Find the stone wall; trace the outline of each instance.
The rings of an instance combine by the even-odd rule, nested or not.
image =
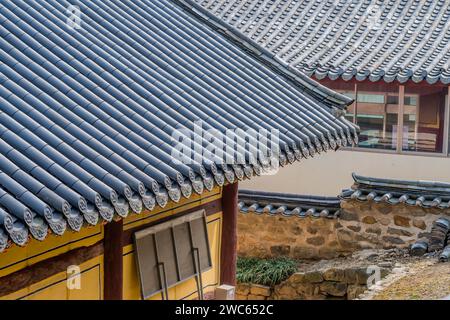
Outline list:
[[[336,230],[338,241],[341,245],[347,248],[352,249],[381,248],[385,249],[394,248],[407,248],[419,238],[426,237],[431,229],[433,222],[441,216],[450,216],[450,211],[436,208],[425,208],[418,206],[411,206],[403,204],[391,205],[385,203],[365,202],[352,200],[341,202],[342,211],[339,220],[340,226]]]
[[[236,300],[267,300],[271,299],[273,292],[273,288],[256,284],[249,284],[246,283],[242,284],[237,284],[236,289],[236,297],[235,295]]]
[[[325,218],[311,218],[287,217],[280,215],[273,215],[248,213],[238,215],[238,256],[249,256],[263,258],[281,256],[289,256],[295,258],[304,259],[333,258],[339,255],[342,249],[337,240],[336,228],[337,220]]]
[[[450,216],[450,211],[433,208],[423,208],[419,206],[391,205],[384,203],[349,201],[341,201],[342,210],[339,219],[305,217],[287,217],[280,215],[257,214],[253,213],[239,214],[238,221],[238,255],[264,258],[280,256],[288,256],[299,259],[329,259],[345,255],[360,249],[381,248],[387,249],[396,247],[401,248],[407,247],[416,240],[427,235],[431,228],[433,222],[440,216]]]
[[[330,299],[355,299],[367,289],[367,281],[369,276],[366,267],[351,267],[346,269],[340,268],[331,268],[323,270],[317,270],[306,272],[297,272],[281,283],[273,287],[262,286],[251,284],[238,284],[236,290],[236,299],[241,300],[307,300]],[[389,270],[381,268],[381,278],[385,278]]]

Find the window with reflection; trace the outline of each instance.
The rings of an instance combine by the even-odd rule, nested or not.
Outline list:
[[[446,112],[448,88],[440,85],[406,84],[403,99],[403,105],[400,104],[400,84],[383,82],[377,83],[364,82],[358,83],[343,83],[339,81],[326,81],[325,85],[355,100],[353,104],[348,106],[345,118],[359,125],[360,131],[358,148],[365,148],[387,150],[395,150],[406,152],[442,153],[444,144],[450,140],[450,132],[448,139],[444,136],[447,132],[443,129],[449,122],[445,120]]]
[[[353,117],[352,121],[360,126],[360,134],[358,147],[374,149],[395,150],[397,146],[397,138],[399,105],[398,101],[399,85],[382,83],[377,84],[369,83],[358,83],[355,91],[354,89],[352,98],[355,98],[354,92],[356,92],[356,98],[350,110],[349,110]]]
[[[397,140],[398,104],[398,95],[392,93],[388,94],[384,92],[366,92],[358,90],[357,99],[357,111],[356,122],[361,128],[359,147],[396,150]]]
[[[439,153],[443,151],[445,114],[445,102],[446,88],[434,87],[406,86],[405,90],[403,120],[403,128],[402,151],[413,151]]]

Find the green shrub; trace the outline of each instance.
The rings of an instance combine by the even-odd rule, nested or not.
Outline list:
[[[250,258],[238,257],[237,264],[237,283],[251,283],[269,286],[275,285],[283,281],[297,271],[297,261],[287,258],[276,258],[266,259]]]

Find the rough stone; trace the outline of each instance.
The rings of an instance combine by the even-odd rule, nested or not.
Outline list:
[[[357,225],[351,225],[347,226],[348,229],[354,232],[359,232],[361,229],[361,227]]]
[[[295,235],[301,235],[303,232],[302,228],[300,228],[300,227],[296,225],[292,225],[291,228],[291,232]]]
[[[299,259],[313,259],[317,257],[317,253],[318,253],[317,249],[311,247],[305,246],[297,246],[293,248],[293,257]]]
[[[338,282],[326,281],[320,284],[320,291],[329,295],[339,297],[345,296],[347,292],[347,285],[346,283]]]
[[[318,228],[315,227],[310,225],[310,226],[307,227],[307,229],[308,233],[313,234],[313,235],[317,233],[318,232]]]
[[[363,293],[367,289],[366,286],[358,285],[348,285],[347,290],[347,299],[351,300],[356,298]]]
[[[356,268],[348,268],[346,269],[345,270],[345,282],[349,284],[353,284],[357,282]]]
[[[296,299],[298,296],[297,292],[292,286],[281,283],[280,285],[276,286],[275,285],[274,291],[276,297],[277,295],[278,299]]]
[[[323,272],[323,276],[324,280],[329,281],[344,281],[345,279],[345,271],[342,269],[334,268],[330,268]]]
[[[370,227],[365,230],[368,234],[369,233],[380,235],[382,231],[381,228],[377,227]]]
[[[367,268],[359,267],[352,267],[354,268],[349,268],[345,270],[345,280],[347,284],[358,284],[362,285],[367,283],[367,278],[368,280],[369,275],[367,272]]]
[[[378,265],[379,267],[388,268],[392,267],[392,262],[386,261],[381,261],[383,262],[379,262]]]
[[[336,222],[334,225],[335,230],[336,229],[339,229],[343,227],[343,226],[340,222]]]
[[[387,232],[387,233],[397,235],[403,236],[407,236],[409,237],[413,235],[414,234],[406,230],[396,228],[388,227]]]
[[[334,248],[323,247],[318,249],[318,256],[324,259],[332,259],[338,256],[339,255],[336,249]],[[329,245],[331,246],[330,243]]]
[[[359,217],[358,214],[344,210],[342,210],[340,214],[340,219],[346,221],[359,221]]]
[[[386,226],[390,224],[391,223],[391,219],[388,217],[380,217],[379,219],[378,217],[378,222],[383,225]]]
[[[289,255],[291,249],[289,245],[278,245],[270,247],[271,254],[274,256],[285,256]]]
[[[311,283],[319,283],[323,281],[323,277],[321,272],[317,271],[309,271],[311,272],[306,272],[304,276],[304,282]]]
[[[381,213],[386,215],[392,212],[393,208],[392,209],[392,205],[384,204],[386,205],[380,205],[376,206],[378,211]]]
[[[323,294],[314,294],[316,295],[308,296],[304,299],[309,300],[323,300],[327,299],[327,296]]]
[[[414,219],[413,222],[413,226],[414,226],[420,229],[425,230],[427,226],[425,222],[421,219]]]
[[[326,219],[314,219],[310,220],[312,226],[320,228],[322,227],[322,228],[327,226],[328,225],[329,225]]]
[[[318,293],[319,292],[317,284],[303,283],[296,286],[296,288],[297,292],[299,295],[307,297],[308,296],[312,296]]]
[[[382,279],[386,277],[391,271],[390,267],[385,267],[387,266],[378,265],[381,267],[380,270],[380,275]]]
[[[249,294],[250,292],[250,284],[242,283],[238,283],[236,287],[236,294],[245,295],[245,296]]]
[[[341,230],[337,230],[337,238],[339,243],[343,249],[353,249],[357,248],[357,244],[353,239],[351,231],[350,231],[343,229],[339,229]]]
[[[291,283],[295,284],[299,283],[303,283],[305,282],[304,277],[305,279],[305,273],[301,272],[296,272],[289,277],[288,281]]]
[[[397,237],[389,236],[383,236],[383,241],[393,244],[405,244],[405,242],[401,239]]]
[[[369,211],[372,209],[372,202],[368,201],[364,202],[363,202],[358,205],[360,206],[357,206],[358,210],[362,212]]]
[[[266,297],[264,296],[249,294],[247,298],[247,300],[266,300]]]
[[[427,214],[422,208],[416,207],[411,211],[409,213],[410,215],[416,217],[423,217],[427,215]]]
[[[345,209],[348,210],[346,209],[352,210],[358,202],[357,201],[349,200],[342,200],[341,203],[341,209]]]
[[[320,246],[324,244],[325,242],[325,241],[324,237],[320,236],[316,236],[316,237],[307,238],[306,241],[309,244],[316,246]]]
[[[373,224],[377,223],[377,220],[372,216],[366,216],[362,218],[362,222],[366,224]]]
[[[247,295],[236,294],[235,296],[236,300],[247,300],[248,295],[247,297]]]
[[[276,224],[272,224],[267,227],[268,232],[274,234],[282,233],[284,232],[283,228]]]
[[[404,227],[410,227],[410,218],[398,215],[394,215],[394,221],[395,225],[401,226]]]
[[[357,276],[357,282],[354,284],[365,285],[366,285],[368,280],[368,279],[373,272],[368,267],[365,267],[361,268],[357,268],[356,274]]]
[[[335,240],[330,241],[328,244],[330,247],[338,247],[339,245],[337,241]]]
[[[374,233],[360,233],[362,234],[358,234],[355,236],[355,240],[359,243],[356,244],[361,248],[362,242],[367,241],[371,243],[375,243],[375,244],[379,243],[378,235]]]
[[[271,292],[271,288],[267,286],[252,284],[252,286],[250,288],[250,293],[254,295],[264,296],[266,297],[270,296]]]
[[[437,215],[441,215],[442,213],[441,209],[437,208],[431,208],[426,211],[429,212],[432,214]]]

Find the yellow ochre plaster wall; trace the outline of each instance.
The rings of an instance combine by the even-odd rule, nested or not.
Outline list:
[[[50,235],[42,242],[32,239],[23,248],[14,245],[5,252],[0,254],[0,286],[2,277],[37,263],[62,254],[77,248],[92,246],[102,240],[104,235],[103,225],[84,228],[79,232],[67,232],[62,236]],[[57,299],[68,300],[75,299],[79,300],[86,299],[98,300],[103,298],[103,254],[78,265],[80,269],[80,278],[81,284],[80,289],[67,289],[67,272],[62,272],[54,275],[44,280],[10,294],[0,297],[0,299]],[[123,221],[124,231],[145,226],[150,223],[190,210],[221,198],[222,194],[221,188],[217,187],[210,192],[206,192],[201,195],[194,195],[188,199],[184,199],[177,203],[170,203],[164,208],[136,215],[132,214]],[[213,268],[203,273],[203,285],[205,293],[213,290],[220,282],[220,257],[222,221],[222,215],[220,211],[207,216],[207,224],[213,264]],[[124,278],[123,289],[123,299],[140,299],[140,289],[134,255],[134,246],[130,244],[123,247]],[[196,284],[194,279],[190,279],[169,290],[170,299],[193,299],[197,298]],[[159,299],[161,295],[156,295],[150,299]]]
[[[206,293],[213,291],[215,287],[219,285],[220,279],[220,255],[221,241],[222,219],[222,213],[220,212],[207,216],[207,226],[211,252],[211,257],[213,264],[212,268],[202,274],[203,291]],[[134,245],[129,245],[123,248],[123,299],[128,300],[132,300],[141,299],[140,287],[134,252]],[[169,299],[194,299],[198,298],[196,280],[192,278],[173,287],[168,290],[169,295]],[[161,299],[161,294],[159,293],[149,298],[150,300]]]

